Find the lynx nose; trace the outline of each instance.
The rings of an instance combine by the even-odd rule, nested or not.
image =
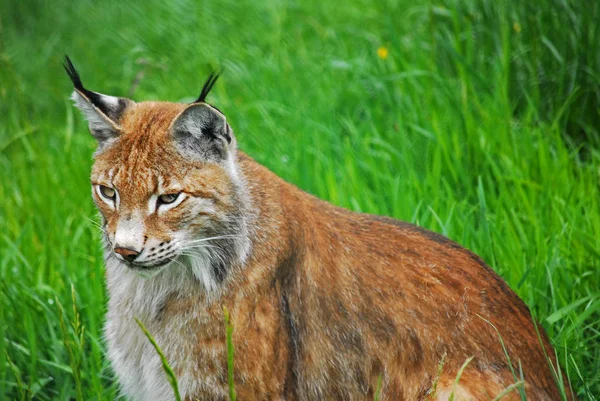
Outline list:
[[[139,254],[139,252],[130,248],[118,247],[114,248],[114,251],[124,257],[127,261],[131,262],[135,260],[135,259]]]

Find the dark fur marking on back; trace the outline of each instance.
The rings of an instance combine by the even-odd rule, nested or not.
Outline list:
[[[413,367],[420,366],[423,362],[423,348],[422,344],[417,335],[413,330],[409,330],[407,334],[408,342],[409,346],[405,347],[408,349],[407,356]]]
[[[288,334],[288,341],[290,350],[288,366],[284,386],[284,393],[290,399],[298,399],[297,391],[299,384],[299,376],[298,371],[300,356],[300,351],[301,343],[299,329],[299,325],[292,312],[290,304],[290,297],[293,292],[296,270],[296,266],[299,262],[300,256],[297,251],[298,247],[293,243],[295,239],[291,239],[289,246],[292,251],[287,257],[280,261],[278,271],[272,282],[272,286],[281,285],[281,296],[280,300],[281,304],[282,318],[285,324],[285,329]]]
[[[286,383],[285,385],[289,392],[290,392],[294,395],[293,399],[296,399],[296,395],[294,389],[298,388],[298,376],[297,372],[298,362],[300,358],[299,352],[300,342],[300,337],[297,323],[295,321],[291,313],[288,296],[284,289],[281,299],[281,306],[284,320],[287,326],[289,337],[289,341],[291,350],[290,357],[289,369],[288,373],[292,382],[291,384]]]
[[[369,218],[384,223],[393,225],[403,230],[408,231],[416,232],[429,239],[437,243],[448,247],[454,249],[463,249],[460,245],[446,237],[442,235],[410,223],[405,222],[398,220],[385,216],[369,215]]]

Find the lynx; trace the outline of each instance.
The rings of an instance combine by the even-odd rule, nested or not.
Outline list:
[[[134,401],[175,399],[157,354],[134,320],[139,319],[153,335],[174,370],[184,400],[228,400],[226,335],[222,307],[228,308],[235,328],[233,338],[235,348],[234,381],[239,400],[372,400],[378,390],[381,400],[491,400],[522,378],[504,399],[555,400],[574,397],[558,388],[556,355],[542,329],[536,326],[525,303],[479,257],[439,234],[390,218],[348,211],[316,198],[286,182],[236,148],[236,139],[224,114],[205,100],[219,75],[211,74],[194,103],[139,102],[86,90],[68,57],[64,65],[75,87],[71,98],[83,113],[98,144],[91,173],[92,197],[101,214],[107,287],[109,297],[105,333],[109,359],[124,394]]]

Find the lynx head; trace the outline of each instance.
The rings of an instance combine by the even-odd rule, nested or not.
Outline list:
[[[88,120],[90,132],[98,142],[91,178],[93,199],[101,214],[106,248],[105,253],[107,260],[115,260],[145,275],[151,276],[175,263],[188,265],[197,277],[210,289],[217,286],[226,276],[230,265],[243,262],[249,247],[247,214],[249,199],[237,162],[235,138],[225,116],[218,110],[204,101],[219,76],[211,73],[196,101],[188,105],[164,102],[135,102],[128,99],[105,95],[85,89],[79,76],[70,60],[66,58],[65,67],[75,87],[72,99]]]

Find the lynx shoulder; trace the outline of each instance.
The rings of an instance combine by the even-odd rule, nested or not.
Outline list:
[[[394,219],[350,212],[315,198],[284,181],[237,149],[236,139],[225,115],[205,100],[218,75],[211,75],[197,101],[190,104],[140,102],[104,95],[86,89],[69,59],[65,65],[75,87],[72,99],[85,116],[98,143],[91,175],[93,199],[101,214],[109,301],[105,333],[109,358],[124,393],[133,400],[174,400],[173,394],[162,369],[160,359],[135,322],[138,317],[155,338],[173,368],[184,400],[228,400],[225,334],[222,307],[228,307],[234,326],[236,392],[240,400],[372,400],[379,382],[382,400],[491,400],[521,378],[513,373],[522,370],[525,394],[529,400],[556,400],[562,398],[550,366],[558,370],[554,352],[540,326],[536,328],[526,305],[479,257],[440,235]],[[508,400],[521,399],[518,389],[505,396]],[[460,381],[455,383],[462,366]]]

